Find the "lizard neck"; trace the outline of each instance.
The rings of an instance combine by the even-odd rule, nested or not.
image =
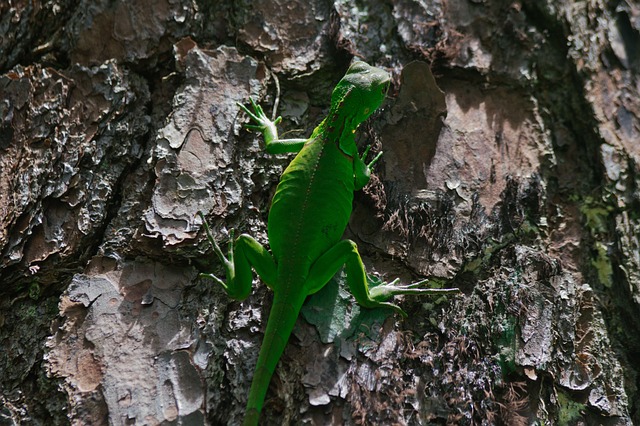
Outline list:
[[[356,148],[354,135],[359,123],[355,123],[353,115],[341,108],[342,102],[337,105],[333,105],[329,114],[318,127],[319,134],[324,135],[323,139],[325,144],[333,144],[346,155],[352,157],[356,154]]]

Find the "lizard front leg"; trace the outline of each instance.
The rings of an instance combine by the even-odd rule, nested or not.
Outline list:
[[[276,263],[268,250],[249,235],[243,234],[234,242],[232,230],[230,234],[230,238],[227,257],[226,257],[213,237],[209,226],[202,212],[198,212],[203,222],[209,243],[223,264],[226,271],[226,282],[209,273],[201,273],[200,276],[214,281],[222,286],[232,299],[243,300],[250,294],[253,279],[252,272],[252,266],[266,285],[273,289],[276,277]]]
[[[371,171],[374,164],[379,160],[382,155],[382,152],[379,152],[369,163],[365,163],[364,159],[365,159],[369,152],[371,146],[369,145],[360,157],[357,153],[353,156],[354,166],[354,190],[359,190],[365,187],[370,179],[371,175]]]
[[[408,316],[400,307],[386,300],[396,295],[427,295],[459,293],[458,288],[445,289],[423,288],[429,280],[424,280],[407,285],[398,285],[398,279],[372,288],[368,287],[367,279],[364,265],[357,249],[357,245],[352,240],[342,240],[327,251],[314,263],[310,271],[305,287],[307,294],[312,294],[320,290],[339,270],[342,266],[346,265],[346,280],[351,292],[359,304],[367,308],[388,307],[405,317]]]
[[[245,124],[244,127],[251,130],[257,131],[262,133],[264,138],[267,152],[274,154],[299,152],[307,141],[309,139],[278,139],[277,125],[283,119],[280,116],[273,121],[268,118],[264,112],[261,106],[256,103],[251,97],[250,102],[252,106],[253,112],[245,106],[239,103],[237,105],[257,124]]]

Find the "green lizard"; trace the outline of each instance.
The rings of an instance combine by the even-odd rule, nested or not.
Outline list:
[[[200,274],[222,285],[230,297],[242,300],[250,294],[252,283],[252,267],[274,294],[274,298],[249,395],[244,421],[245,425],[257,425],[271,377],[285,347],[306,297],[318,291],[346,264],[346,281],[358,303],[367,308],[387,307],[406,317],[401,307],[386,301],[394,295],[448,293],[458,290],[422,288],[427,280],[407,285],[397,285],[398,279],[369,289],[363,263],[354,242],[341,239],[352,211],[353,193],[366,185],[370,178],[370,168],[381,157],[379,153],[368,165],[364,161],[369,149],[360,157],[353,137],[357,127],[383,103],[390,81],[390,75],[385,71],[357,60],[333,90],[329,115],[316,128],[309,139],[279,139],[276,127],[281,118],[272,121],[267,118],[261,107],[250,99],[254,112],[242,105],[238,104],[256,124],[245,126],[263,133],[267,151],[271,153],[298,152],[282,175],[271,204],[268,220],[268,235],[271,253],[250,236],[242,235],[233,242],[233,230],[230,234],[228,255],[225,256],[213,237],[203,214],[199,212],[211,246],[225,266],[227,283],[212,274]]]

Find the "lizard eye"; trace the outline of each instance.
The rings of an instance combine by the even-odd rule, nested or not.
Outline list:
[[[368,114],[370,110],[370,108],[365,108],[364,113],[364,114]]]

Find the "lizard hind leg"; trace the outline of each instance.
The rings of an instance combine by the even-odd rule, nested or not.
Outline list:
[[[214,252],[222,263],[226,273],[226,282],[211,273],[201,273],[200,276],[214,281],[222,286],[230,297],[237,300],[244,300],[251,292],[253,278],[252,267],[266,285],[272,289],[275,282],[277,266],[274,259],[267,249],[250,236],[245,234],[241,235],[234,241],[234,234],[231,230],[227,256],[224,254],[214,238],[204,215],[199,212],[209,242]]]
[[[386,300],[396,295],[415,295],[444,294],[457,293],[459,289],[437,289],[423,288],[427,280],[420,281],[409,285],[398,285],[398,279],[369,289],[365,268],[357,249],[357,245],[352,240],[342,240],[322,255],[314,264],[310,270],[306,285],[307,294],[312,294],[320,290],[342,266],[346,265],[346,275],[349,288],[359,304],[367,308],[388,307],[406,318],[406,313],[398,306]]]

